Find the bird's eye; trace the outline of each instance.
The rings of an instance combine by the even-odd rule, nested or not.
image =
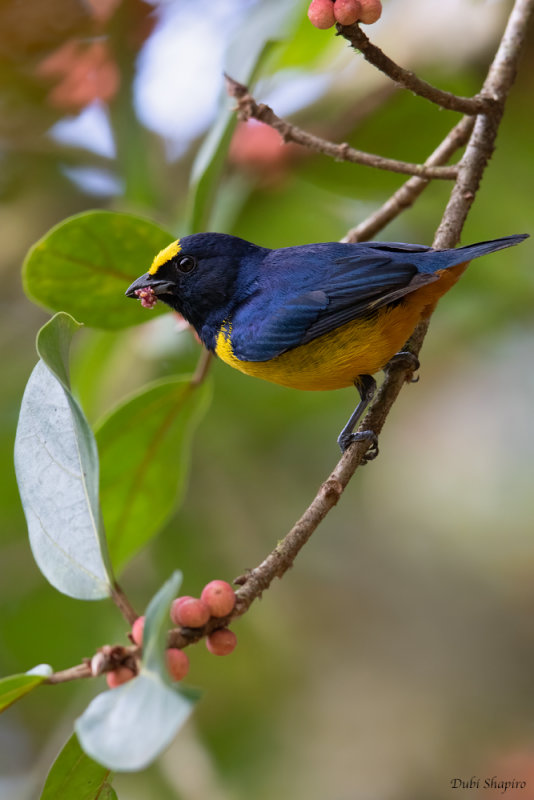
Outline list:
[[[195,268],[197,263],[196,258],[189,255],[185,255],[178,259],[177,265],[179,270],[184,273],[189,273]]]

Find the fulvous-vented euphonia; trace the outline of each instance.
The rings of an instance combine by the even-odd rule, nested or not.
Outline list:
[[[176,310],[193,326],[204,345],[228,364],[248,374],[294,388],[310,390],[337,389],[355,384],[362,399],[337,439],[343,451],[352,441],[375,437],[371,432],[352,432],[377,387],[372,375],[382,369],[402,347],[420,320],[431,314],[439,298],[457,281],[471,259],[520,243],[527,235],[515,235],[454,249],[436,250],[420,245],[386,242],[345,243],[331,242],[275,249],[262,247],[228,234],[202,233],[186,236],[170,244],[156,256],[148,272],[135,281],[126,292],[129,297],[150,296],[161,300]]]

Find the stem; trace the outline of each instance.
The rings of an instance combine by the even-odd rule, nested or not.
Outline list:
[[[84,663],[52,674],[45,682],[47,684],[52,684],[52,685],[75,680],[92,677],[91,669],[89,664]]]
[[[112,591],[111,598],[130,626],[132,625],[139,615],[134,610],[119,584],[115,581]]]
[[[492,96],[484,96],[484,92],[472,98],[461,97],[433,86],[420,78],[413,72],[398,65],[379,48],[371,42],[356,22],[350,26],[335,25],[339,34],[349,41],[352,47],[361,52],[365,59],[396,83],[422,97],[446,109],[469,115],[474,115],[491,110],[494,102]]]
[[[212,353],[203,347],[196,366],[195,371],[190,381],[191,386],[195,387],[201,384],[205,379],[212,363],[213,359]]]

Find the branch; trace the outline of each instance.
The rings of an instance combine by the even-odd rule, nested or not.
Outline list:
[[[83,663],[55,673],[48,677],[45,683],[54,685],[75,680],[99,676],[107,672],[115,670],[121,666],[128,666],[134,673],[138,673],[138,660],[142,650],[136,645],[127,646],[119,645],[103,645],[91,659],[84,659]]]
[[[293,142],[303,146],[312,151],[328,155],[340,161],[345,161],[398,173],[422,177],[426,179],[442,179],[455,180],[457,175],[457,166],[444,167],[440,166],[428,166],[391,159],[361,151],[351,148],[347,143],[337,144],[328,141],[306,131],[278,117],[268,105],[258,104],[250,94],[248,88],[226,75],[226,85],[228,94],[237,100],[237,109],[238,118],[244,121],[253,118],[268,125],[278,131],[284,142]]]
[[[351,243],[369,240],[397,216],[413,204],[430,182],[427,178],[412,177],[407,181],[376,211],[365,220],[348,232],[342,241]],[[427,160],[424,166],[435,166],[446,163],[456,150],[466,144],[473,129],[475,121],[473,117],[466,116],[454,127]]]
[[[44,683],[53,685],[74,680],[92,677],[90,663],[85,663],[60,671],[54,673],[45,680]]]
[[[413,72],[405,69],[398,65],[368,39],[357,23],[350,26],[342,26],[337,24],[338,35],[342,35],[351,45],[354,49],[359,50],[367,61],[385,74],[396,83],[422,97],[446,109],[469,115],[476,115],[482,113],[489,113],[495,105],[495,100],[490,93],[485,95],[484,91],[472,98],[461,97],[435,87],[420,78]]]

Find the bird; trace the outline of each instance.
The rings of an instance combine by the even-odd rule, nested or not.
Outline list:
[[[373,241],[356,243],[326,242],[270,249],[229,234],[208,232],[187,235],[172,242],[156,255],[148,271],[133,282],[125,292],[128,297],[140,299],[143,305],[151,308],[159,299],[183,316],[189,322],[206,348],[232,367],[252,376],[300,390],[331,390],[355,385],[361,399],[337,439],[343,453],[353,442],[369,440],[367,461],[378,453],[377,438],[373,431],[354,431],[378,386],[373,376],[397,357],[417,369],[417,358],[403,347],[419,322],[431,315],[439,299],[455,284],[472,259],[521,243],[529,234],[518,234],[451,249],[438,250],[424,245]]]

